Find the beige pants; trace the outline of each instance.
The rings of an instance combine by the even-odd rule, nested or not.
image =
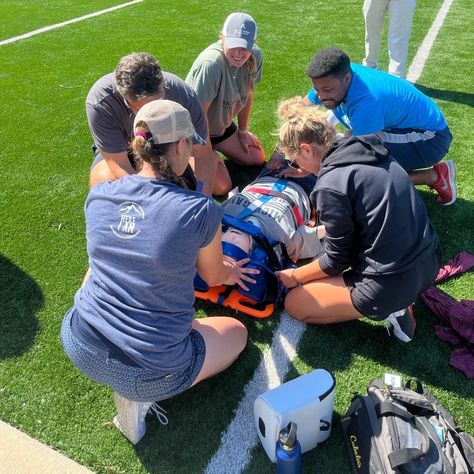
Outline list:
[[[412,26],[412,21],[416,0],[364,0],[363,11],[365,23],[365,57],[362,64],[371,68],[377,68],[381,39],[381,32],[387,11],[389,15],[388,39],[387,39],[390,61],[388,71],[391,74],[401,77],[406,77],[406,64],[408,49],[408,43],[410,38]]]

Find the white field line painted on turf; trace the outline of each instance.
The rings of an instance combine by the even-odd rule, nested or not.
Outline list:
[[[240,473],[250,461],[251,450],[258,442],[257,432],[254,426],[253,407],[255,399],[262,393],[281,384],[288,370],[289,364],[296,356],[296,349],[299,341],[307,325],[292,318],[283,311],[280,322],[274,334],[271,348],[265,351],[262,359],[253,377],[246,386],[244,390],[244,395],[236,410],[234,418],[221,438],[221,444],[218,450],[210,461],[206,469],[205,474],[233,474]]]
[[[444,0],[444,1],[431,27],[418,50],[410,66],[407,76],[407,80],[415,84],[420,77],[433,45],[452,4],[453,0]]]
[[[89,14],[76,18],[59,23],[43,27],[33,31],[18,36],[12,37],[8,39],[0,41],[0,46],[8,44],[40,34],[51,30],[60,28],[64,26],[78,22],[113,11],[119,9],[139,3],[144,0],[134,0],[129,2],[122,4],[106,9]]]

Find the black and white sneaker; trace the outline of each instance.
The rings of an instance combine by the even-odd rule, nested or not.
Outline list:
[[[393,335],[400,340],[404,342],[409,342],[412,340],[416,326],[416,322],[413,313],[413,308],[411,304],[410,306],[402,310],[392,313],[386,318],[385,323],[390,335],[389,324],[391,324],[393,328]]]

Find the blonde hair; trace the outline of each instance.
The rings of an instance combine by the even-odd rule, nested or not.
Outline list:
[[[133,154],[134,159],[137,171],[141,170],[143,166],[143,162],[149,163],[152,167],[157,176],[185,188],[187,187],[185,180],[174,172],[169,161],[169,151],[174,143],[154,144],[151,138],[151,134],[149,129],[145,122],[138,122],[135,131],[145,132],[146,137],[140,136],[136,136],[130,144],[130,148]]]
[[[300,152],[300,145],[303,143],[315,143],[321,147],[325,155],[334,141],[336,134],[335,128],[326,121],[324,113],[314,106],[307,105],[304,101],[302,97],[294,97],[280,103],[278,109],[278,113],[280,121],[279,138],[278,148],[290,156]]]
[[[254,76],[257,70],[257,62],[255,57],[253,53],[252,52],[249,58],[245,63],[243,66],[246,70],[248,77],[248,86],[252,88],[255,86],[254,81]]]
[[[282,101],[278,104],[277,115],[280,120],[283,120],[291,114],[292,114],[294,109],[302,108],[307,106],[302,96],[295,96],[291,98]]]

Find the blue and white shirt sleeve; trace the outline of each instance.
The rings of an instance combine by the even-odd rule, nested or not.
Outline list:
[[[321,103],[318,98],[314,88],[312,87],[308,92],[306,96],[309,102],[315,105],[319,105]]]

